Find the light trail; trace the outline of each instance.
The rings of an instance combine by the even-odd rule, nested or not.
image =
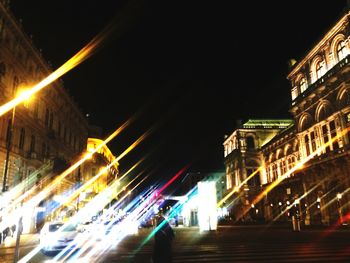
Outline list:
[[[180,170],[180,171],[173,176],[159,191],[159,195],[161,193],[172,183],[182,174],[189,168],[191,164],[187,164],[186,166],[181,169]]]
[[[322,206],[322,209],[325,209],[330,205],[336,201],[338,201],[338,197],[336,196],[330,200],[325,204]],[[346,193],[350,190],[350,188],[347,188],[346,190],[342,192],[342,195]],[[331,191],[337,187],[336,185],[334,188],[329,191],[330,194],[331,192]]]
[[[149,131],[147,132],[146,132],[142,135],[132,144],[119,156],[106,166],[102,168],[98,174],[97,174],[84,184],[75,191],[69,196],[66,199],[64,203],[68,204],[71,202],[80,195],[81,192],[85,190],[89,187],[105,173],[111,167],[116,163],[120,161],[123,157],[136,147],[140,143],[149,135],[150,131]],[[137,162],[128,172],[128,173],[124,174],[123,177],[125,176],[139,165],[144,159],[143,157],[142,159]],[[119,178],[119,182],[121,179],[123,178]]]
[[[0,116],[6,113],[18,105],[56,80],[75,67],[94,54],[96,50],[101,44],[108,35],[110,30],[107,28],[95,37],[85,46],[71,58],[62,65],[48,76],[32,87],[22,93],[17,97],[10,101],[0,106]]]
[[[297,200],[299,201],[305,198],[306,197],[315,190],[322,184],[324,180],[322,180],[305,193],[300,197]],[[272,225],[272,223],[276,221],[287,211],[293,206],[296,204],[293,202],[283,210],[277,216],[273,218],[272,222],[269,223],[267,227],[271,225]]]
[[[88,254],[84,256],[84,259],[98,258],[105,253],[105,251],[109,250],[112,245],[116,245],[126,236],[127,236],[130,230],[129,228],[134,225],[138,225],[137,220],[137,216],[139,212],[143,210],[145,206],[140,204],[136,208],[133,212],[128,215],[121,223],[116,226],[113,226],[117,219],[111,220],[106,226],[107,230],[110,226],[112,228],[111,231],[102,238],[101,242],[89,250]],[[138,184],[133,187],[131,191],[135,190],[148,176],[142,179]],[[84,250],[88,250],[87,246]],[[135,199],[140,202],[138,198]],[[104,224],[104,222],[101,223]]]
[[[98,145],[97,146],[97,147],[87,154],[85,155],[79,160],[63,172],[61,174],[57,175],[55,179],[44,189],[28,202],[34,206],[38,204],[52,192],[60,182],[64,178],[71,173],[87,160],[91,158],[92,155],[98,151],[105,145],[121,132],[123,130],[131,123],[132,119],[130,119],[127,121],[120,127],[114,132],[105,140]]]
[[[244,180],[237,186],[235,186],[233,190],[230,192],[223,198],[217,203],[217,207],[219,207],[229,198],[243,186],[254,176],[261,170],[265,167],[260,167],[257,169]]]
[[[178,201],[174,206],[174,208],[166,220],[167,221],[169,221],[169,219],[173,218],[183,206],[185,204],[191,200],[193,196],[195,196],[197,193],[197,186],[196,186],[190,190],[185,196],[187,197],[185,201]],[[137,254],[146,243],[150,241],[150,240],[156,233],[165,223],[165,221],[163,221],[159,226],[155,226],[157,227],[142,241],[138,248],[134,250],[132,254],[135,255]]]

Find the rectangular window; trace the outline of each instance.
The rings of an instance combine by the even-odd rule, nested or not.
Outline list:
[[[50,116],[49,111],[50,110],[46,109],[45,116],[45,127],[48,127],[49,123],[49,118]]]
[[[58,130],[57,133],[58,131],[58,136],[61,137],[61,123],[59,120],[58,125]]]
[[[49,119],[49,127],[52,131],[53,127],[53,114],[51,111]]]
[[[332,140],[333,150],[335,150],[339,149],[339,146],[337,138],[336,140],[337,135],[335,123],[335,121],[334,120],[329,123],[330,128],[330,132]]]
[[[25,137],[25,129],[23,128],[21,128],[20,135],[19,145],[19,149],[23,150],[24,149]]]
[[[329,139],[328,138],[328,130],[327,125],[323,125],[322,128],[322,134],[323,142],[323,146],[325,146],[326,152],[329,152],[330,151],[330,147],[328,143]]]
[[[42,143],[42,157],[45,158],[46,156],[46,144],[44,143]]]
[[[31,138],[30,149],[30,153],[34,153],[35,151],[35,149],[36,139],[34,135],[32,135]]]
[[[35,118],[38,118],[39,108],[39,104],[37,100],[34,104],[34,112],[33,113]]]
[[[296,86],[292,89],[291,94],[292,100],[295,100],[298,96],[299,95],[298,92],[298,87]]]
[[[309,138],[308,134],[307,133],[304,137],[305,146],[306,150],[306,155],[308,156],[310,155],[310,151]]]
[[[9,145],[11,141],[12,133],[12,119],[9,119],[8,121],[7,128],[6,137],[6,141],[7,145]]]
[[[312,152],[315,152],[316,150],[316,146],[315,135],[314,131],[310,133],[311,141]]]

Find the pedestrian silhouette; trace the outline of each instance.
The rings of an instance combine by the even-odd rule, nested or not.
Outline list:
[[[157,224],[156,231],[154,238],[153,263],[171,263],[172,261],[172,242],[175,236],[172,228],[166,219],[162,216],[160,216],[157,221]]]

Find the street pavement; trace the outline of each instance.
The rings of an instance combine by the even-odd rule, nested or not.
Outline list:
[[[260,225],[258,226],[221,226],[215,231],[200,232],[197,227],[180,227],[174,228],[176,237],[173,243],[173,263],[196,263],[205,262],[218,263],[243,262],[247,263],[268,262],[327,262],[331,263],[344,262],[350,263],[350,229],[342,229],[312,228],[303,229],[299,232],[293,232],[291,226],[278,226],[268,227]],[[152,254],[153,238],[141,246],[151,232],[151,229],[141,229],[137,235],[132,235],[125,238],[118,245],[112,246],[110,250],[98,258],[88,262],[119,263],[150,263]],[[21,257],[32,249],[38,242],[37,235],[22,235],[20,252]],[[9,245],[0,247],[0,262],[13,262],[14,242]],[[50,259],[39,252],[30,262],[44,262]]]

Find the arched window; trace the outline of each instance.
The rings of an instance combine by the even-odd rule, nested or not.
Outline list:
[[[303,92],[307,89],[307,85],[306,80],[303,76],[303,79],[302,77],[299,83],[300,92],[302,93]]]
[[[317,79],[321,78],[325,73],[324,61],[322,60],[320,61],[316,64],[316,75]]]
[[[318,117],[318,121],[321,121],[325,119],[332,114],[331,113],[330,107],[326,106],[327,105],[322,105],[320,109],[319,110]]]
[[[345,43],[344,41],[340,41],[337,45],[336,50],[337,54],[337,58],[339,62],[340,61],[344,58],[346,57],[347,53],[347,52],[346,48]]]
[[[255,145],[254,138],[251,136],[250,136],[246,138],[247,148],[248,149],[252,150],[255,149]]]
[[[300,125],[300,131],[303,131],[311,127],[312,125],[312,119],[309,115],[305,115],[301,118]]]
[[[285,156],[288,156],[292,154],[293,152],[292,146],[290,145],[289,144],[286,148],[285,152]]]
[[[348,90],[345,90],[341,95],[339,100],[338,103],[339,108],[341,109],[349,105],[350,105],[350,94]]]

